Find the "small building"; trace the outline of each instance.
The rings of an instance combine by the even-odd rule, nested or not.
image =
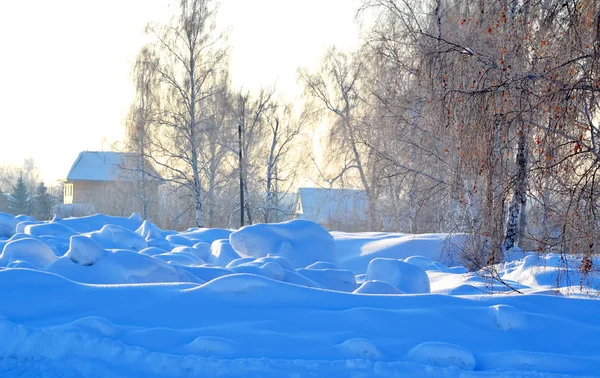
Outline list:
[[[134,212],[143,213],[144,204],[156,203],[158,199],[159,176],[150,163],[146,161],[142,163],[138,155],[130,153],[114,152],[86,151],[80,153],[70,169],[66,179],[60,181],[64,183],[63,213],[71,211],[72,215],[84,215],[99,212],[105,213],[110,215],[127,216]]]
[[[357,231],[366,230],[368,226],[368,198],[365,190],[343,189],[313,188],[298,188],[298,197],[295,218],[309,220],[318,223],[329,230],[346,231]]]

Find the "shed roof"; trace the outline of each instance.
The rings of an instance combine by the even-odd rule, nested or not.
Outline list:
[[[141,179],[141,172],[136,169],[138,164],[137,155],[130,153],[115,152],[95,151],[86,151],[78,153],[80,154],[73,164],[67,176],[67,181],[135,181]],[[150,168],[155,176],[154,168]]]
[[[343,218],[366,219],[368,208],[368,199],[365,190],[345,189],[311,188],[298,188],[299,200],[299,207],[297,212],[302,215],[307,219],[317,222],[324,222],[334,218]]]

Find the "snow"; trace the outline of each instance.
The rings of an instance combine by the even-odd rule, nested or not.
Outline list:
[[[350,271],[338,269],[316,269],[297,269],[298,273],[316,283],[322,288],[332,290],[347,292],[351,292],[355,290],[357,286],[354,274]]]
[[[579,270],[580,256],[514,254],[508,262],[497,265],[499,277],[518,292],[485,276],[485,272],[470,272],[452,263],[441,234],[418,235],[329,233],[308,222],[250,226],[239,231],[195,229],[180,233],[162,230],[135,217],[127,218],[100,216],[30,223],[36,236],[10,230],[9,240],[0,240],[0,377],[239,377],[521,377],[598,376],[600,325],[599,279],[594,275],[582,276]],[[55,224],[67,227],[74,234],[66,239],[65,229]]]
[[[0,238],[8,238],[12,236],[16,231],[16,227],[20,220],[15,219],[12,215],[0,212]]]
[[[147,244],[143,237],[130,230],[120,226],[111,224],[108,224],[103,226],[100,230],[89,233],[89,237],[105,248],[123,248],[130,249],[134,251],[139,251],[147,247]]]
[[[90,266],[76,263],[67,256],[61,257],[48,266],[45,270],[77,282],[93,284],[123,284],[146,283],[183,282],[203,282],[177,265],[168,263],[156,258],[143,255],[127,250],[120,249],[118,250],[108,250],[106,254]]]
[[[147,240],[154,238],[160,238],[166,236],[162,230],[158,227],[147,220],[144,220],[143,222],[135,232],[143,237]]]
[[[412,361],[423,364],[444,367],[452,367],[454,366],[464,370],[474,370],[476,363],[475,358],[472,352],[462,347],[448,343],[438,342],[425,342],[416,346],[409,351],[407,358]]]
[[[75,232],[82,233],[90,232],[99,230],[106,225],[116,225],[132,231],[138,230],[143,222],[139,215],[134,213],[129,218],[111,216],[103,214],[98,214],[77,218],[59,219],[52,223],[58,223],[68,227]]]
[[[331,232],[334,238],[340,254],[339,266],[359,274],[366,273],[366,268],[371,260],[378,257],[385,258],[404,259],[414,256],[419,256],[451,266],[455,261],[455,257],[464,239],[464,234],[430,234],[414,235],[379,233],[357,233]]]
[[[333,237],[323,228],[317,224],[306,220],[296,220],[277,224],[261,224],[246,226],[230,234],[229,238],[231,245],[236,252],[242,256],[262,257],[269,255],[280,256],[286,259],[296,268],[303,268],[317,261],[323,261],[338,264],[338,252]]]
[[[385,282],[395,287],[401,291],[408,294],[417,294],[430,293],[430,282],[427,273],[417,266],[396,259],[384,258],[374,258],[368,265],[366,276],[367,281],[377,280]]]
[[[70,246],[65,255],[67,257],[73,262],[85,266],[89,266],[94,264],[101,259],[107,254],[107,251],[92,239],[82,235],[75,235],[70,238]]]
[[[228,239],[220,239],[212,242],[210,246],[210,254],[208,257],[207,261],[216,265],[225,266],[231,262],[241,257],[235,252]]]
[[[394,286],[386,282],[377,280],[370,280],[362,283],[353,293],[368,294],[406,294]]]
[[[232,231],[230,230],[213,228],[215,229],[208,229],[205,228],[201,229],[192,229],[182,233],[180,235],[189,239],[210,244],[217,240],[222,239],[228,239]]]
[[[6,266],[10,267],[10,265],[22,261],[38,268],[43,268],[55,261],[56,257],[53,250],[45,243],[39,240],[31,238],[18,238],[20,239],[12,240],[5,244],[0,255],[0,266]]]
[[[56,237],[70,238],[71,236],[75,235],[75,232],[66,226],[58,223],[33,223],[25,226],[23,232],[29,235],[33,236],[37,236],[50,235]],[[25,222],[21,222],[21,224]]]
[[[25,233],[25,227],[32,224],[36,224],[38,222],[34,221],[29,221],[25,220],[27,221],[19,221],[19,222],[16,226],[14,233]]]

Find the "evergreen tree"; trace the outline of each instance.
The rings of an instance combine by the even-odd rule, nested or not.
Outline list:
[[[6,206],[6,197],[1,188],[0,190],[0,212],[5,212],[7,211]]]
[[[8,211],[14,215],[25,214],[29,214],[31,209],[31,203],[28,190],[23,179],[22,175],[20,175],[15,186],[13,186],[13,192],[10,197],[8,203]]]
[[[49,220],[52,215],[53,201],[51,196],[47,192],[47,188],[42,181],[40,182],[36,189],[36,194],[34,198],[33,209],[33,213],[37,220]]]

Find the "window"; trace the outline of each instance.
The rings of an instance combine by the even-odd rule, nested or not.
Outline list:
[[[65,184],[64,189],[64,203],[67,204],[72,204],[73,202],[73,184]]]

